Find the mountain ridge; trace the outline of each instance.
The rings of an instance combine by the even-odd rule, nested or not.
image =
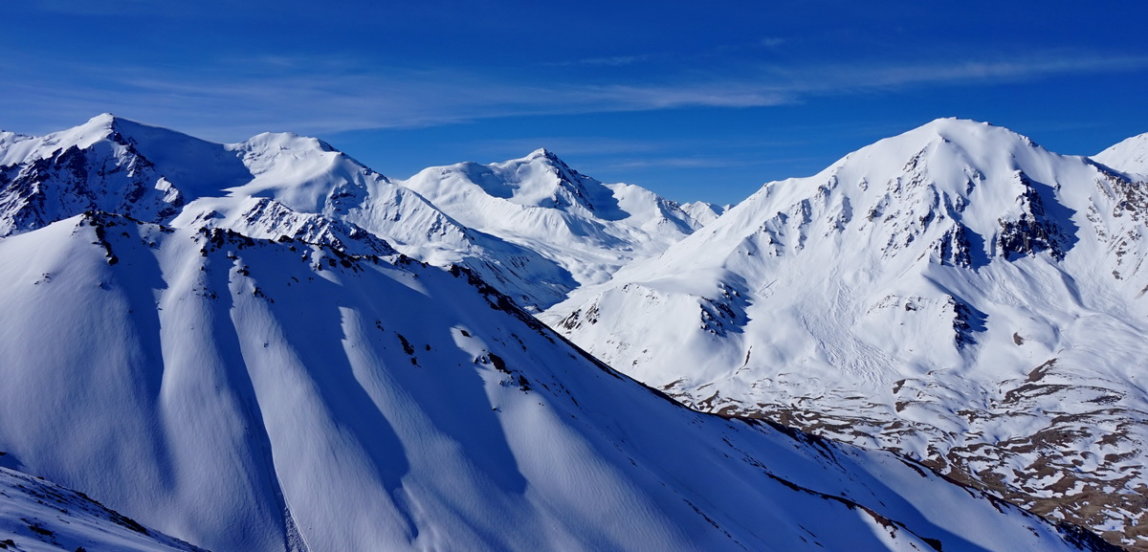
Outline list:
[[[418,195],[315,138],[302,137],[291,133],[264,133],[239,144],[215,144],[169,130],[149,126],[104,114],[76,127],[41,137],[6,134],[2,166],[5,188],[0,196],[0,235],[22,232],[89,210],[123,213],[142,220],[164,224],[234,222],[246,219],[240,211],[249,197],[269,198],[302,215],[351,224],[372,233],[404,253],[441,266],[464,263],[527,306],[554,303],[575,285],[565,269],[537,252],[460,224]],[[273,230],[268,221],[254,223],[265,231]]]

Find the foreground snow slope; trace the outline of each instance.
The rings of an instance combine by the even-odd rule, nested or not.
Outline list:
[[[83,494],[20,472],[0,467],[0,550],[31,552],[73,552],[77,550],[137,552],[195,552],[201,549],[146,528],[133,520],[107,508]],[[5,457],[0,454],[0,465]]]
[[[759,423],[692,412],[607,368],[557,336],[467,271],[432,268],[397,256],[355,256],[295,240],[262,240],[216,229],[173,229],[104,214],[84,214],[0,240],[0,382],[0,446],[7,464],[100,497],[109,507],[189,542],[215,550],[761,550],[1064,550],[1103,547],[1087,534],[1055,527],[1030,513],[952,483],[898,456],[841,445]]]
[[[1148,546],[1148,370],[1148,298],[1147,241],[1148,193],[1145,182],[1079,157],[1059,156],[1006,129],[969,121],[939,120],[855,152],[813,177],[774,182],[654,259],[625,267],[604,285],[582,288],[543,317],[582,347],[629,374],[704,410],[778,417],[802,428],[864,445],[898,450],[1006,496],[1050,517],[1083,523],[1125,545]]]
[[[604,184],[572,169],[553,153],[541,148],[522,159],[487,165],[468,163],[425,169],[402,183],[466,226],[518,243],[553,260],[570,272],[580,285],[601,283],[625,263],[655,255],[715,217],[718,208],[704,204],[681,205],[660,197],[641,187],[625,184]]]

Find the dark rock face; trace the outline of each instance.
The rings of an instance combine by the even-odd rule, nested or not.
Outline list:
[[[1057,211],[1049,210],[1040,190],[1041,186],[1051,195],[1051,188],[1034,181],[1021,171],[1016,176],[1025,189],[1017,199],[1022,211],[1018,218],[1010,220],[1003,219],[999,220],[1000,230],[995,243],[999,255],[1010,261],[1022,257],[1046,251],[1057,260],[1063,260],[1066,252],[1075,243],[1074,226],[1070,218],[1072,213],[1054,201],[1047,205],[1060,207]]]
[[[137,219],[155,222],[166,222],[176,215],[184,203],[184,196],[174,185],[155,172],[153,164],[128,146],[117,149],[117,145],[105,141],[85,150],[74,146],[56,152],[52,155],[25,164],[0,168],[0,236],[38,228],[56,220],[95,210],[124,213]]]

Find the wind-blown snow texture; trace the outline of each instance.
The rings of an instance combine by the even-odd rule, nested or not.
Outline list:
[[[197,552],[201,549],[146,528],[135,521],[107,508],[83,494],[20,472],[0,467],[0,550],[31,552],[74,552],[78,550],[137,552]],[[0,455],[0,465],[5,460]]]
[[[346,186],[350,211],[313,179],[250,181],[279,170],[243,157],[244,176],[225,154],[204,175],[168,176],[139,139],[118,141],[110,134],[91,142],[79,173],[46,162],[42,173],[29,167],[63,154],[23,137],[2,136],[7,148],[23,148],[20,165],[1,170],[9,236],[0,240],[0,449],[4,465],[98,496],[108,507],[181,539],[213,550],[590,549],[768,550],[772,549],[1017,550],[1103,549],[1095,538],[945,480],[911,461],[886,453],[840,445],[769,424],[692,412],[608,368],[559,337],[465,267],[445,270],[411,260],[365,230],[373,219],[349,177],[326,185]],[[318,143],[297,153],[292,145],[255,148],[290,163],[328,157]],[[223,199],[203,191],[223,182],[236,193]],[[60,195],[71,189],[99,190],[66,203]],[[187,148],[164,155],[215,155],[218,150]],[[386,184],[371,173],[359,173],[365,189]],[[125,185],[139,197],[116,195]]]
[[[775,417],[807,430],[863,445],[897,450],[1015,501],[1039,513],[1089,526],[1114,542],[1148,548],[1148,473],[1145,466],[1148,441],[1148,308],[1146,304],[1148,188],[1144,178],[1112,169],[1134,171],[1145,150],[1121,145],[1100,157],[1107,167],[1082,157],[1059,156],[1004,128],[946,118],[852,153],[815,176],[771,183],[715,221],[671,247],[659,257],[626,266],[604,285],[581,288],[543,318],[604,361],[703,410]]]

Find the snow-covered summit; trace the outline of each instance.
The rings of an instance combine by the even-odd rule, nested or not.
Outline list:
[[[601,183],[572,169],[554,153],[543,148],[535,151],[523,158],[485,166],[470,165],[480,176],[476,184],[491,186],[483,189],[489,194],[521,205],[552,208],[584,216],[591,216],[606,220],[616,220],[626,216],[619,208],[612,192]]]
[[[109,139],[114,133],[118,119],[110,113],[104,113],[91,118],[86,122],[75,127],[49,134],[43,137],[38,137],[5,132],[0,134],[7,139],[0,141],[5,146],[0,156],[0,165],[10,165],[29,160],[46,157],[55,151],[72,147],[87,148],[99,141]]]
[[[967,264],[984,261],[987,256],[1025,254],[1037,249],[1060,255],[1076,234],[1068,212],[1060,207],[1054,195],[1083,199],[1076,183],[1112,176],[1082,158],[1060,156],[1007,129],[966,120],[940,119],[898,136],[881,141],[850,154],[813,177],[769,183],[716,222],[686,240],[671,253],[704,265],[722,262],[719,257],[742,258],[749,247],[760,247],[775,255],[820,244],[840,248],[863,263],[888,262],[894,257],[915,264],[919,253],[927,252],[934,261]],[[967,241],[974,237],[990,238],[977,245]],[[846,226],[861,233],[845,233]]]
[[[1092,158],[1095,160],[1119,171],[1148,175],[1148,132],[1124,140],[1106,149]]]
[[[732,206],[726,205],[720,205],[713,203],[701,201],[687,202],[680,205],[681,209],[689,215],[695,222],[698,227],[709,223],[716,219]]]
[[[143,158],[142,164],[160,168],[167,179],[200,193],[207,193],[241,183],[248,176],[242,164],[223,146],[168,129],[147,125],[110,114],[105,112],[78,126],[38,137],[20,136],[9,143],[0,140],[0,166],[25,165],[58,157],[71,150],[92,152],[102,155],[106,165],[113,157],[120,166],[134,158]]]
[[[0,145],[0,236],[31,230],[88,210],[119,212],[145,220],[170,220],[193,195],[196,188],[191,181],[215,180],[220,174],[234,175],[233,169],[242,167],[238,162],[227,165],[228,157],[221,147],[173,132],[140,125],[104,114],[76,127],[40,137],[7,135]],[[173,156],[190,163],[170,172],[157,167],[157,162],[143,153],[140,147],[150,150],[157,161],[172,161]],[[203,170],[192,173],[190,165],[201,165]],[[188,180],[185,186],[176,185],[177,180]]]
[[[575,171],[550,150],[539,149],[522,158],[488,165],[466,163],[425,169],[401,184],[420,194],[462,224],[505,239],[538,252],[571,272],[579,284],[602,282],[621,266],[636,259],[652,256],[702,225],[677,204],[640,187],[627,184],[606,184]]]
[[[226,146],[243,162],[251,176],[250,180],[228,191],[233,195],[270,197],[298,211],[336,215],[356,206],[370,195],[379,193],[378,188],[389,186],[390,182],[385,176],[363,165],[319,139],[288,133],[262,133],[246,141]]]
[[[891,447],[971,477],[984,486],[1051,515],[1084,523],[1130,545],[1142,523],[1147,496],[1148,400],[1138,359],[1146,356],[1148,274],[1140,263],[1148,254],[1148,186],[1083,157],[1057,155],[1009,129],[960,119],[941,119],[858,150],[811,177],[774,182],[654,258],[624,267],[606,284],[581,288],[544,317],[583,347],[635,377],[703,409],[778,416],[801,427],[871,446]]]

